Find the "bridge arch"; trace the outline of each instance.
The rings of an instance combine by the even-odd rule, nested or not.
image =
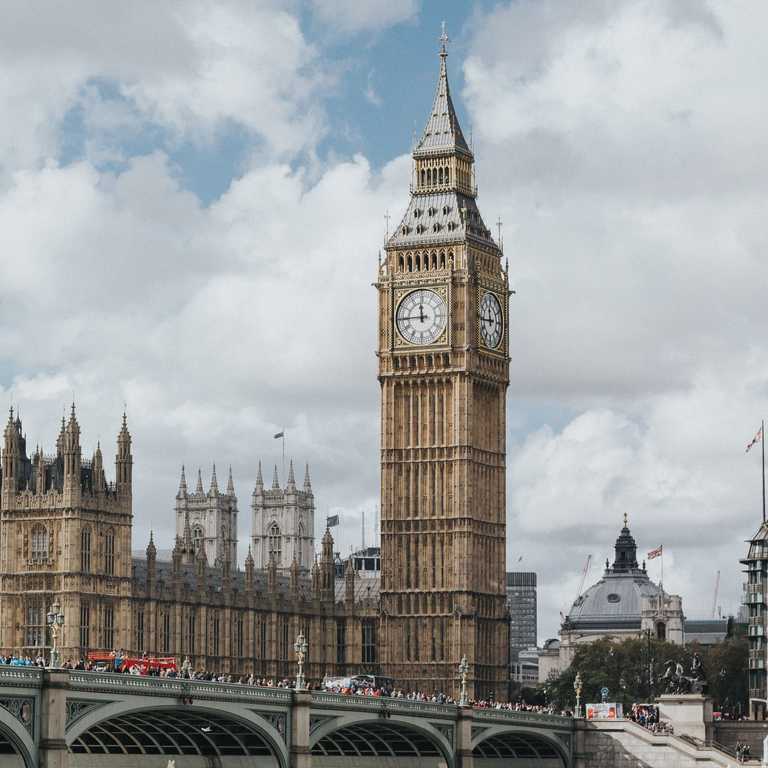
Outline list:
[[[139,706],[124,701],[101,704],[73,723],[66,733],[66,743],[71,754],[70,764],[75,768],[79,765],[77,755],[155,755],[172,758],[186,755],[225,758],[259,758],[260,764],[269,765],[272,757],[272,768],[288,768],[288,756],[284,734],[287,716],[283,716],[277,727],[253,710],[228,703],[205,701],[198,705],[159,704]],[[86,757],[82,764],[92,765]]]
[[[339,763],[339,758],[348,757],[364,760],[370,767],[405,768],[454,768],[453,744],[435,725],[417,717],[398,716],[384,717],[376,713],[357,713],[331,717],[311,732],[310,740],[313,768],[336,767]],[[453,727],[454,723],[448,720],[447,724]]]
[[[33,737],[20,722],[6,708],[0,708],[0,766],[4,767],[18,766],[18,768],[34,768],[37,764],[37,748]]]
[[[524,726],[492,726],[484,729],[472,740],[473,762],[476,768],[492,768],[496,766],[508,768],[535,766],[539,768],[570,768],[571,758],[567,745],[553,733],[544,729],[525,728]]]

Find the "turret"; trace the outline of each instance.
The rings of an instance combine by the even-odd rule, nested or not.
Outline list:
[[[345,574],[345,602],[348,607],[352,607],[354,605],[355,595],[355,573],[353,557],[350,556],[346,563]]]
[[[280,488],[278,474],[277,465],[275,465],[274,468],[272,487],[273,490],[279,490]]]
[[[36,493],[40,495],[45,493],[45,464],[44,455],[42,449],[38,447],[35,459],[36,469]]]
[[[304,492],[308,494],[312,494],[312,489],[310,475],[309,466],[307,462],[306,466],[303,487]]]
[[[198,588],[200,588],[204,585],[206,572],[208,563],[204,547],[202,545],[194,556],[195,574],[198,584]]]
[[[174,576],[179,575],[181,570],[182,552],[182,540],[177,535],[172,553],[172,571]]]
[[[333,558],[333,538],[329,528],[327,528],[322,540],[321,575],[321,600],[333,602],[335,599],[335,570]]]
[[[97,447],[92,460],[92,485],[94,492],[99,493],[105,491],[106,483],[103,466],[103,458],[100,446],[100,442],[97,442]]]
[[[201,473],[201,469],[199,467],[198,471],[198,475],[195,493],[195,495],[200,496],[206,495],[204,493]]]
[[[18,429],[14,420],[14,412],[12,406],[9,411],[9,418],[4,433],[4,446],[2,456],[2,471],[3,491],[7,493],[13,493],[18,489],[20,469],[19,463],[20,457],[20,447]]]
[[[176,498],[179,500],[187,498],[187,492],[188,492],[186,479],[185,474],[185,468],[182,464],[181,473],[179,487]]]
[[[294,599],[298,599],[299,595],[299,564],[294,556],[289,571],[290,589],[291,595]]]
[[[291,458],[289,465],[289,470],[287,483],[286,490],[289,493],[296,493],[296,485],[295,480],[293,462]]]
[[[153,581],[154,581],[156,574],[156,561],[157,551],[153,539],[153,533],[151,529],[149,542],[146,549],[147,571],[147,589],[149,590]]]
[[[116,472],[116,484],[118,495],[130,497],[132,493],[132,469],[131,436],[128,430],[126,414],[123,414],[121,429],[117,441]]]
[[[313,599],[317,600],[321,600],[321,572],[316,556],[311,569],[312,593]]]
[[[250,592],[253,588],[254,583],[255,565],[251,547],[249,545],[248,553],[245,560],[245,590]]]
[[[66,426],[63,451],[64,461],[64,492],[79,493],[81,489],[81,459],[80,430],[75,411],[75,403],[71,405],[71,414]]]

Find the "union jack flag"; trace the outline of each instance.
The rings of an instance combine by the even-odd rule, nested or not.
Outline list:
[[[647,553],[647,559],[649,560],[653,559],[662,555],[663,551],[663,545],[660,546],[652,550]]]
[[[745,453],[749,451],[758,441],[762,439],[763,435],[763,428],[762,425],[755,435],[751,442],[747,445]]]

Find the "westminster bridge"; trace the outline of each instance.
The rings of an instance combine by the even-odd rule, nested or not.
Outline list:
[[[179,679],[19,667],[0,667],[0,768],[108,768],[112,766],[142,766],[146,768],[237,767],[261,765],[277,768],[350,768],[358,766],[397,768],[463,768],[503,766],[522,768],[572,768],[574,721],[570,718],[536,713],[462,707],[401,699],[366,697]]]

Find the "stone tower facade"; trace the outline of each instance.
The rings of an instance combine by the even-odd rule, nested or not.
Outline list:
[[[273,558],[278,570],[287,572],[295,561],[300,572],[308,572],[313,562],[314,544],[315,505],[308,465],[306,469],[302,488],[298,488],[295,479],[293,464],[291,460],[285,489],[280,486],[277,470],[275,466],[271,488],[265,489],[260,462],[255,486],[252,496],[252,553],[256,568],[266,568]]]
[[[29,458],[20,419],[10,415],[4,433],[0,501],[0,643],[3,648],[33,656],[49,644],[46,634],[46,614],[53,602],[58,602],[67,619],[58,641],[65,657],[84,647],[118,647],[129,643],[131,620],[131,579],[132,471],[131,438],[124,415],[117,441],[114,482],[107,482],[100,445],[89,460],[81,458],[80,431],[73,404],[68,422],[62,419],[55,455],[45,455],[40,447]]]
[[[176,498],[176,536],[184,540],[185,535],[190,537],[196,552],[202,548],[209,564],[219,564],[227,560],[233,565],[237,563],[237,519],[238,515],[237,500],[234,489],[231,469],[230,467],[227,487],[225,492],[220,492],[214,464],[209,490],[204,492],[201,472],[199,469],[195,493],[188,493],[184,467],[182,467],[180,484]]]
[[[457,666],[464,654],[470,663],[469,694],[506,696],[508,673],[508,627],[505,600],[505,431],[508,376],[508,278],[500,247],[484,223],[477,206],[473,154],[462,133],[449,92],[444,39],[440,54],[439,78],[431,114],[415,149],[410,204],[401,222],[388,241],[376,284],[379,302],[379,379],[381,387],[381,624],[383,669],[401,684],[414,689],[457,691]]]

